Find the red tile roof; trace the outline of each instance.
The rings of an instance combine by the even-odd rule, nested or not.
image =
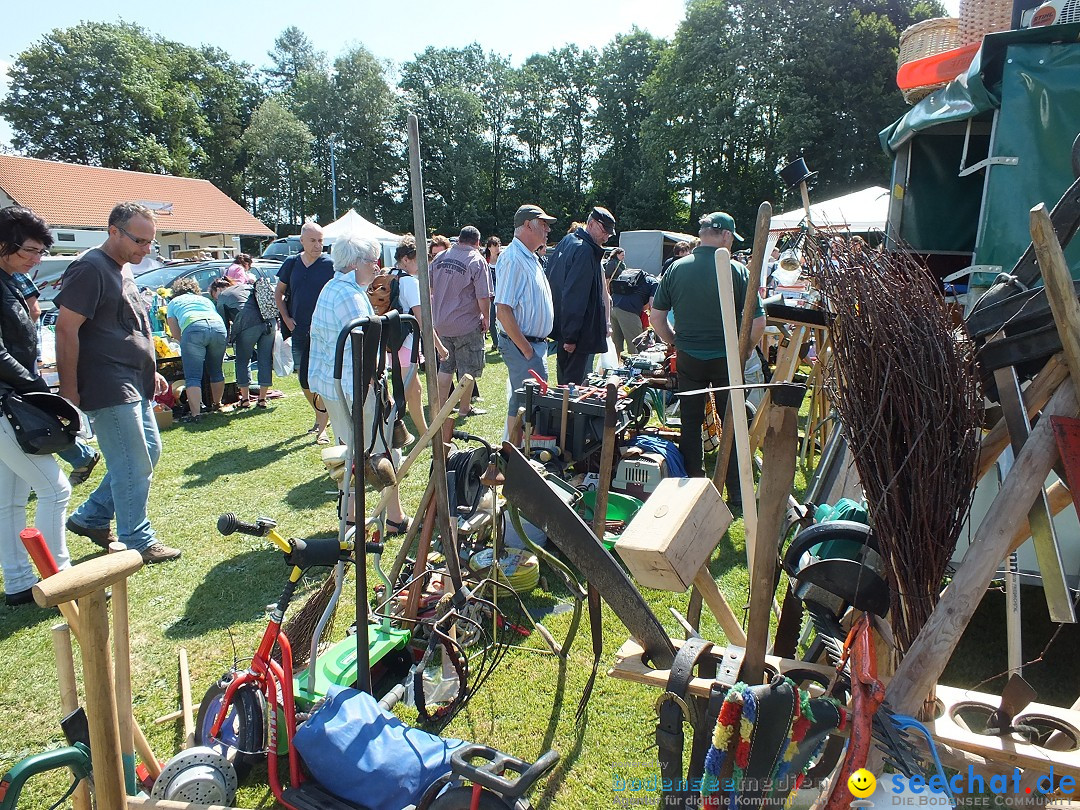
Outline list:
[[[112,169],[5,155],[0,155],[0,188],[17,203],[32,210],[52,227],[105,228],[110,211],[118,202],[133,201],[147,203],[158,212],[158,230],[167,231],[273,236],[272,231],[207,180]]]

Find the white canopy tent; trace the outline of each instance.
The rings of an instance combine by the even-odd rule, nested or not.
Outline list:
[[[323,226],[323,233],[324,239],[332,239],[343,233],[350,231],[355,231],[366,237],[384,241],[397,241],[401,236],[390,232],[371,222],[350,208],[345,214],[335,221]]]
[[[814,225],[856,233],[866,233],[872,231],[884,231],[888,212],[889,190],[877,185],[847,195],[811,205],[810,218]],[[770,224],[770,234],[799,229],[805,218],[805,209],[800,208],[772,217]]]
[[[889,190],[877,185],[859,191],[811,205],[810,218],[815,226],[848,233],[863,234],[875,231],[884,232],[888,213],[889,199]],[[801,207],[773,217],[770,222],[770,230],[766,250],[767,258],[782,235],[801,229],[806,217],[805,209]]]

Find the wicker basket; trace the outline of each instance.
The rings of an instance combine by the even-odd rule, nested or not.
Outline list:
[[[909,62],[947,51],[960,46],[957,37],[958,18],[946,17],[927,20],[912,25],[901,33],[899,41],[898,69]]]
[[[901,33],[899,42],[898,69],[907,63],[948,51],[959,46],[957,33],[959,22],[958,18],[946,17],[927,20],[914,24]],[[914,104],[942,85],[937,84],[912,88],[902,91],[905,101],[909,104]]]
[[[1011,29],[1013,4],[1012,0],[960,0],[959,15],[958,46],[981,42],[985,34]]]

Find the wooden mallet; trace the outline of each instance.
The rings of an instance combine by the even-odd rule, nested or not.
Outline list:
[[[58,571],[57,565],[43,537],[38,529],[30,527],[20,532],[20,538],[43,579],[56,575]],[[138,723],[132,718],[132,729],[135,747],[143,761],[151,779],[155,779],[161,774],[161,765],[151,749],[149,742]],[[58,607],[72,632],[81,645],[83,644],[79,609],[75,603],[60,603]]]
[[[37,583],[33,588],[34,601],[42,608],[55,607],[65,602],[78,601],[82,623],[81,643],[87,717],[94,760],[93,766],[97,806],[105,808],[124,807],[125,791],[115,693],[110,675],[111,665],[108,644],[109,628],[105,589],[123,580],[142,567],[143,561],[140,552],[129,550],[120,553],[96,558],[60,572]]]

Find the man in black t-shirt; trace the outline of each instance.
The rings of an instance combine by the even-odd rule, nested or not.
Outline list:
[[[333,261],[323,253],[323,231],[317,224],[309,222],[302,226],[300,240],[304,251],[285,260],[277,274],[278,282],[275,293],[278,308],[285,326],[292,332],[292,350],[294,362],[304,394],[315,411],[315,423],[308,433],[315,434],[317,444],[329,444],[326,431],[329,417],[318,396],[310,390],[308,380],[309,337],[311,317],[323,287],[334,275]]]
[[[110,542],[117,540],[140,552],[146,565],[180,558],[181,552],[160,542],[149,523],[147,508],[152,472],[162,449],[151,401],[169,387],[157,370],[148,312],[135,284],[130,266],[140,263],[150,251],[156,232],[154,214],[138,203],[120,203],[109,213],[107,241],[71,264],[64,273],[61,290],[57,297],[56,350],[61,394],[87,412],[109,469],[97,488],[67,521],[67,529],[107,549]],[[109,527],[115,516],[116,534]]]

